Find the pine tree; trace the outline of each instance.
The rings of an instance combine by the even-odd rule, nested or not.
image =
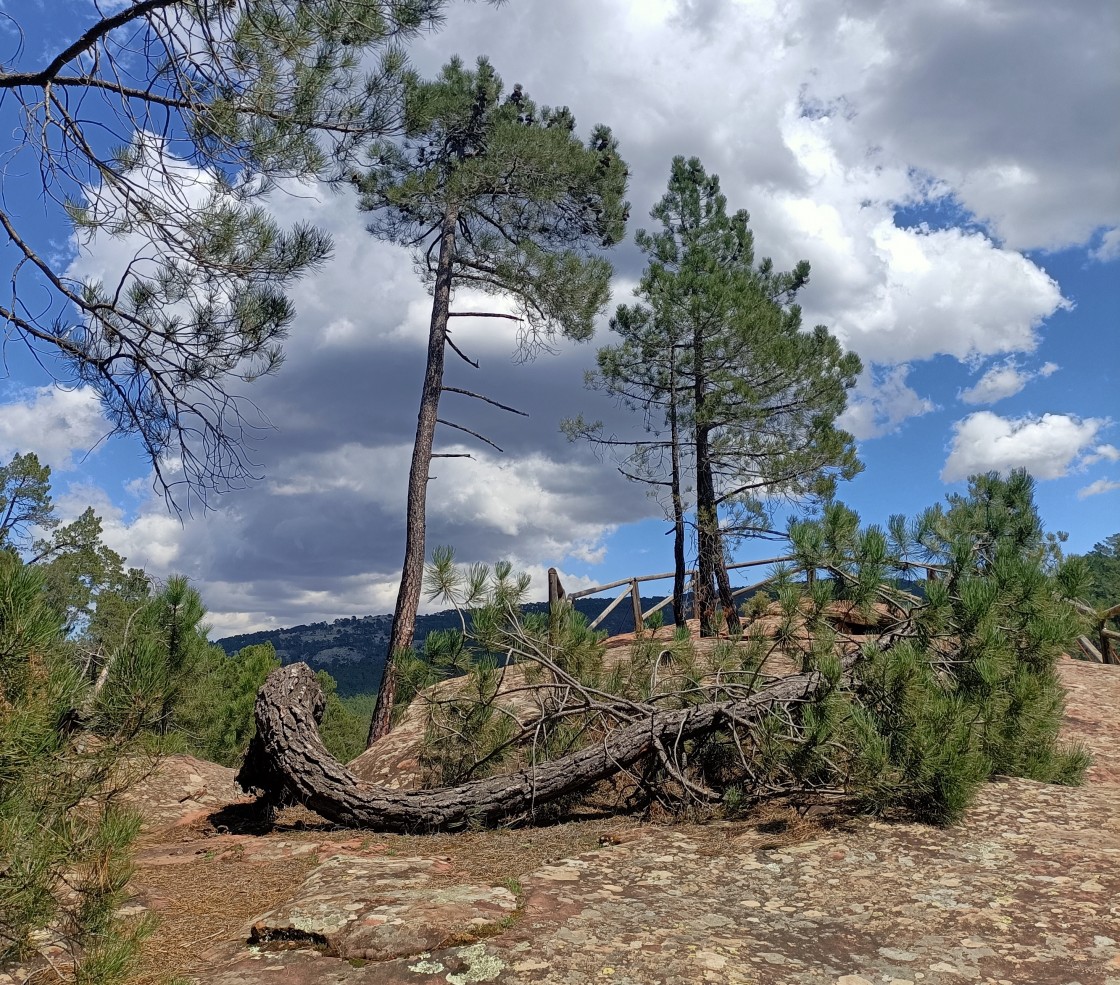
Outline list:
[[[102,543],[102,520],[89,507],[71,523],[63,524],[57,514],[50,488],[51,468],[40,464],[37,455],[16,453],[8,464],[0,467],[0,549],[10,552],[38,569],[49,601],[63,620],[67,634],[85,636],[96,600],[101,594],[121,587],[129,579],[143,575],[134,571],[125,573],[124,558]]]
[[[620,306],[611,326],[622,341],[600,351],[598,372],[590,382],[645,413],[651,436],[631,442],[604,436],[596,425],[570,421],[568,429],[606,445],[633,447],[623,473],[640,480],[669,485],[675,534],[676,594],[683,595],[683,473],[691,469],[698,562],[694,597],[705,636],[713,632],[717,589],[726,620],[738,622],[725,565],[726,539],[772,531],[768,507],[777,500],[822,501],[831,494],[837,478],[852,478],[860,469],[851,436],[834,426],[861,366],[857,356],[844,351],[823,325],[804,332],[796,296],[809,280],[809,264],[803,260],[790,272],[777,272],[768,258],[757,262],[746,211],[729,214],[717,177],[708,175],[698,159],[675,158],[667,191],[650,215],[661,223],[660,231],[638,233],[638,244],[649,260],[636,292],[640,303]]]
[[[556,335],[582,341],[592,336],[594,319],[608,302],[611,267],[597,252],[618,242],[625,232],[627,171],[610,130],[597,125],[585,145],[575,136],[575,121],[567,107],[537,106],[519,86],[503,97],[503,82],[484,57],[472,72],[454,58],[434,81],[407,84],[404,103],[404,141],[380,141],[369,150],[375,166],[353,176],[374,234],[414,249],[418,266],[434,292],[425,372],[409,479],[405,554],[383,678],[368,741],[388,732],[397,678],[396,657],[411,646],[422,583],[425,554],[426,495],[431,460],[444,454],[432,450],[438,423],[496,446],[476,431],[438,416],[442,393],[453,392],[511,409],[487,397],[444,383],[446,349],[472,363],[454,340],[448,324],[453,317],[495,317],[517,321],[521,351],[527,355],[547,346]],[[512,300],[517,314],[450,310],[457,286]]]
[[[1081,596],[1085,603],[1081,611],[1090,622],[1096,648],[1104,663],[1120,664],[1120,532],[1094,545],[1093,549],[1080,559],[1085,584]]]
[[[0,964],[34,957],[34,934],[41,932],[64,947],[65,959],[55,959],[56,970],[77,982],[106,985],[123,981],[142,938],[151,928],[150,920],[134,924],[118,917],[131,871],[130,846],[139,830],[139,816],[121,806],[119,795],[136,769],[128,757],[136,751],[136,716],[120,716],[125,727],[105,730],[99,741],[89,741],[86,733],[92,688],[64,641],[62,619],[43,591],[42,570],[25,565],[8,552],[0,552]],[[104,697],[124,706],[122,697],[107,690]]]
[[[1120,533],[1116,533],[1095,544],[1085,556],[1091,583],[1087,591],[1087,601],[1107,607],[1120,604]]]
[[[0,225],[14,257],[9,301],[0,305],[0,318],[62,384],[88,386],[99,396],[113,432],[138,436],[167,495],[202,495],[255,474],[241,441],[259,425],[237,384],[276,370],[293,311],[285,289],[331,254],[330,237],[304,224],[285,230],[259,201],[281,179],[340,179],[369,137],[398,131],[401,87],[410,75],[401,44],[437,23],[450,0],[145,0],[89,10],[73,41],[44,56],[38,44],[16,46],[16,62],[0,66],[0,96],[21,110],[22,170],[42,176],[42,194],[69,222],[80,244],[93,234],[128,238],[137,252],[114,284],[75,280],[58,264],[54,233],[43,239],[14,212],[0,207]],[[5,15],[21,39],[31,27]],[[166,471],[170,459],[182,470]]]
[[[281,665],[272,645],[268,643],[245,647],[229,656],[217,645],[200,648],[174,698],[166,749],[179,749],[225,766],[236,766],[243,756],[253,735],[253,705],[259,690],[270,672]]]

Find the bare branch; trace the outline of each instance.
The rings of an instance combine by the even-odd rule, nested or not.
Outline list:
[[[441,418],[437,418],[437,423],[467,433],[488,445],[492,447],[499,452],[504,454],[504,450],[491,440],[467,427],[451,422]]]
[[[525,417],[529,417],[529,414],[472,391],[452,386],[444,385],[442,388],[444,392],[452,392],[462,394],[483,401],[506,411]]]
[[[457,355],[464,361],[477,370],[480,364],[466,356],[453,340],[447,331],[445,338],[448,344]]]

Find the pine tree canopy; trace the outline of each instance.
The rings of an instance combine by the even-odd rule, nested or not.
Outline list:
[[[473,72],[453,58],[433,81],[410,80],[406,86],[404,140],[386,139],[370,147],[371,168],[352,177],[361,194],[360,206],[371,213],[369,228],[374,234],[415,249],[422,274],[431,282],[436,276],[441,231],[450,218],[456,235],[450,276],[456,285],[514,299],[522,324],[521,342],[530,353],[558,333],[578,341],[591,337],[594,319],[609,297],[610,264],[595,251],[621,241],[629,208],[624,198],[628,173],[609,128],[596,125],[585,144],[575,134],[575,121],[567,107],[537,106],[518,84],[505,96],[502,81],[486,58],[480,58]]]
[[[58,382],[91,387],[101,399],[113,432],[138,435],[166,494],[201,495],[254,474],[241,442],[262,424],[237,387],[277,368],[294,311],[286,292],[294,280],[324,262],[332,251],[329,236],[306,225],[283,228],[258,200],[281,179],[337,179],[347,174],[356,148],[401,126],[400,92],[411,75],[401,45],[437,22],[450,0],[135,0],[98,15],[54,54],[21,42],[34,25],[4,15],[21,38],[17,61],[0,67],[0,99],[19,106],[22,122],[11,157],[28,156],[25,173],[41,175],[44,198],[69,220],[78,246],[95,234],[124,238],[133,260],[107,283],[73,276],[50,240],[41,241],[15,210],[0,209],[13,270],[10,300],[0,304],[0,319],[39,355]]]
[[[697,428],[708,434],[717,507],[736,507],[743,530],[770,525],[765,500],[827,498],[837,478],[852,478],[860,469],[852,437],[834,425],[861,365],[857,355],[846,352],[823,325],[805,331],[795,297],[809,280],[809,264],[803,260],[788,272],[776,271],[769,258],[757,262],[747,211],[729,213],[716,176],[709,176],[697,159],[676,158],[673,163],[668,192],[650,214],[662,224],[660,230],[638,232],[638,244],[649,259],[637,291],[638,303],[619,306],[612,327],[622,341],[599,351],[599,372],[591,381],[646,415],[652,434],[638,442],[631,463],[638,474],[655,475],[663,459],[658,450],[667,439],[664,412],[672,403],[691,432],[684,449],[694,453]]]

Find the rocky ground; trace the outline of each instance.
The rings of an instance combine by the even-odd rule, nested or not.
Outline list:
[[[143,793],[142,805],[152,820],[140,853],[136,903],[162,914],[163,924],[149,945],[141,985],[173,972],[201,985],[410,985],[525,982],[672,985],[704,982],[773,985],[955,985],[966,982],[1035,985],[1120,985],[1120,669],[1066,660],[1060,670],[1069,689],[1066,738],[1086,743],[1096,758],[1084,787],[1066,788],[1006,779],[988,785],[962,825],[952,829],[858,821],[827,827],[779,811],[741,823],[659,826],[617,820],[584,822],[541,829],[426,837],[395,837],[329,829],[307,812],[287,812],[268,834],[255,833],[252,813],[235,801],[230,771],[188,759],[173,759]]]

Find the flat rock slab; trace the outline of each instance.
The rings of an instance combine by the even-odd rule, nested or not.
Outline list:
[[[348,960],[385,961],[430,951],[455,941],[498,930],[501,922],[517,909],[517,898],[506,888],[458,884],[430,885],[432,876],[452,871],[450,863],[439,859],[374,859],[340,854],[320,864],[289,901],[253,921],[249,937],[252,944],[276,942],[310,942],[330,955]]]
[[[342,961],[304,947],[285,952],[224,943],[205,955],[207,971],[196,978],[206,985],[463,985],[475,982],[640,985],[693,985],[707,983],[777,985],[1120,985],[1120,668],[1064,661],[1060,670],[1069,690],[1066,737],[1087,744],[1096,758],[1084,787],[1070,789],[1013,779],[987,784],[961,826],[944,830],[912,824],[865,823],[797,845],[766,849],[748,825],[642,829],[646,836],[544,866],[521,878],[525,894],[512,926],[499,935],[366,964]],[[389,874],[426,901],[447,886],[433,865],[411,870],[414,860],[382,860],[404,865]],[[331,907],[378,894],[381,889],[359,874]]]
[[[211,763],[186,755],[172,755],[162,758],[151,771],[126,792],[125,799],[142,812],[144,819],[143,829],[149,832],[177,824],[189,819],[204,816],[221,807],[248,799],[235,781],[236,770]]]

